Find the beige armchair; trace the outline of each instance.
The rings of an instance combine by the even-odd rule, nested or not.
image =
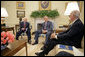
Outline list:
[[[81,42],[81,47],[83,48],[76,48],[77,50],[72,49],[74,50],[72,51],[68,50],[60,49],[58,49],[56,45],[56,54],[60,52],[61,51],[65,51],[70,53],[73,54],[76,56],[78,55],[77,51],[78,49],[80,52],[84,54],[84,35]],[[73,51],[75,51],[77,53],[75,54],[74,53]],[[83,56],[81,55],[80,55],[78,56]]]
[[[79,48],[80,51],[84,53],[84,35],[83,38],[81,42],[81,47],[83,48]]]

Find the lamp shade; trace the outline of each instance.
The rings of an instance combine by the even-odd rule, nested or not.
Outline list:
[[[71,12],[75,10],[78,10],[80,13],[79,7],[77,2],[72,2],[68,3],[66,10],[64,14],[65,15],[70,15]]]
[[[8,17],[8,14],[6,9],[5,8],[1,8],[1,17]]]

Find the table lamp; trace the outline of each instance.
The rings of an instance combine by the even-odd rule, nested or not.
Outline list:
[[[1,8],[1,24],[3,24],[5,20],[6,18],[7,20],[8,15],[7,10],[5,8]]]
[[[74,10],[78,10],[80,13],[79,7],[77,2],[69,2],[68,4],[65,12],[64,15],[70,15],[70,13]]]
[[[8,17],[8,14],[6,9],[5,8],[1,8],[1,17]]]

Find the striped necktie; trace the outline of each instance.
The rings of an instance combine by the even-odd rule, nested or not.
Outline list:
[[[24,22],[24,28],[26,28],[26,22]]]

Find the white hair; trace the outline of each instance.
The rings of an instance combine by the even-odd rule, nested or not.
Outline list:
[[[72,10],[72,14],[77,18],[81,17],[80,16],[80,12],[78,10],[74,10],[73,12]]]
[[[22,21],[27,20],[27,17],[23,17],[25,18],[22,18]]]

